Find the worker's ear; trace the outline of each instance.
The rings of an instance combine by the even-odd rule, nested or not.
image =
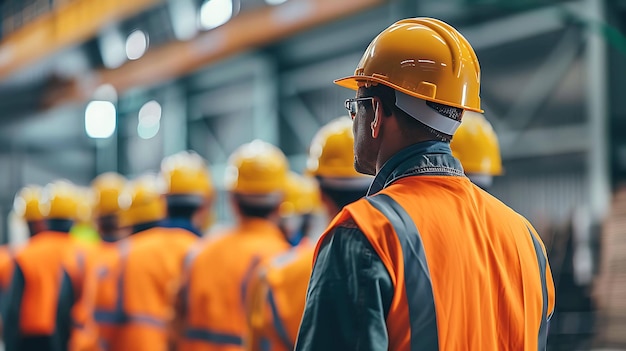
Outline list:
[[[384,112],[383,110],[381,101],[377,98],[376,97],[373,101],[374,107],[374,119],[372,123],[369,125],[371,126],[372,138],[376,139],[378,137],[382,123],[383,123]]]

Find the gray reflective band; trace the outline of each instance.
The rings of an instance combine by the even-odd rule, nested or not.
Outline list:
[[[443,115],[427,105],[425,100],[419,99],[396,90],[396,106],[415,119],[437,131],[441,132],[448,135],[453,135],[461,123],[461,122]]]
[[[410,216],[397,202],[387,195],[379,194],[374,196],[366,198],[370,204],[386,217],[396,233],[401,246],[404,259],[404,275],[410,322],[410,351],[439,351],[436,313],[431,279],[423,245],[417,228]]]
[[[548,298],[547,287],[546,272],[547,260],[543,252],[540,242],[535,236],[530,228],[527,228],[531,237],[537,258],[539,267],[542,289],[542,295],[543,299],[541,321],[538,336],[538,350],[542,351],[546,350],[547,346],[548,319],[547,315],[548,305]]]

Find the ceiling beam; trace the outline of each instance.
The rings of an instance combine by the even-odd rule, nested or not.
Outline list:
[[[36,62],[64,49],[84,42],[96,35],[100,29],[112,22],[118,21],[135,15],[161,2],[161,0],[109,0],[103,1],[83,0],[67,1],[50,12],[41,16],[0,41],[0,79],[4,79]]]
[[[267,6],[241,14],[222,26],[204,33],[189,41],[173,42],[151,50],[139,60],[129,62],[117,69],[111,70],[100,70],[78,78],[73,86],[62,93],[56,94],[54,104],[69,101],[83,101],[90,98],[93,91],[99,86],[107,83],[112,85],[121,93],[133,87],[155,85],[188,74],[204,66],[242,51],[277,41],[301,31],[318,26],[330,21],[382,4],[386,0],[293,0],[279,6]]]

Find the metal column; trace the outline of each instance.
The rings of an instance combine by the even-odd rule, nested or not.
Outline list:
[[[588,37],[586,49],[587,79],[587,95],[588,123],[591,142],[589,146],[588,159],[588,167],[590,206],[592,218],[596,222],[602,220],[606,214],[610,199],[610,178],[608,152],[608,132],[607,127],[608,119],[607,78],[607,47],[603,37],[589,28],[587,33]],[[593,23],[605,23],[604,0],[587,0],[583,3],[586,8],[585,13]]]

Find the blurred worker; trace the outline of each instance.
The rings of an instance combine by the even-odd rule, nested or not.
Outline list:
[[[115,304],[111,307],[113,312],[97,314],[97,319],[101,325],[108,323],[112,331],[101,340],[103,345],[111,350],[153,351],[168,349],[168,327],[173,316],[173,306],[180,282],[185,256],[191,246],[203,233],[210,217],[210,212],[214,191],[206,163],[200,156],[192,152],[182,152],[163,159],[161,166],[161,181],[165,184],[164,199],[167,209],[167,217],[161,221],[156,216],[154,202],[133,205],[142,196],[151,190],[137,183],[140,188],[133,191],[135,195],[129,209],[123,212],[130,218],[134,234],[120,243],[120,264],[121,270],[117,275],[118,282],[115,286]],[[156,191],[157,185],[151,184],[152,191]]]
[[[279,226],[287,239],[292,246],[297,246],[304,240],[306,240],[308,232],[310,231],[316,218],[316,213],[321,205],[321,199],[319,193],[318,187],[314,179],[300,175],[292,171],[288,173],[286,185],[285,197],[279,208],[279,215],[280,217]]]
[[[16,195],[14,201],[14,213],[25,221],[29,232],[30,238],[46,229],[46,224],[39,207],[42,188],[35,185],[29,185],[21,189]],[[3,297],[10,283],[10,277],[13,269],[12,262],[12,250],[8,243],[0,248],[0,292]]]
[[[94,326],[90,319],[91,315],[94,282],[88,273],[91,268],[89,253],[76,241],[69,236],[69,231],[78,215],[78,195],[74,185],[66,181],[55,181],[44,188],[40,202],[40,210],[46,221],[47,229],[39,232],[30,238],[28,244],[16,253],[10,289],[5,300],[5,310],[4,333],[6,350],[94,350],[96,337]]]
[[[98,232],[102,241],[106,243],[113,243],[127,236],[129,233],[121,228],[120,217],[120,196],[128,181],[121,174],[113,172],[107,172],[96,177],[92,182],[91,186],[95,196],[94,215]]]
[[[77,187],[78,199],[78,211],[77,217],[70,231],[70,236],[88,247],[95,248],[100,241],[98,233],[93,220],[94,195],[90,187]]]
[[[166,216],[167,211],[165,199],[162,197],[164,189],[162,180],[160,175],[152,173],[145,173],[129,182],[120,195],[120,211],[118,217],[119,225],[122,231],[126,231],[128,235],[133,235],[157,227]]]
[[[30,237],[34,236],[46,228],[39,206],[41,194],[41,187],[33,185],[29,185],[21,189],[16,195],[14,201],[14,213],[25,221],[28,228]],[[0,306],[3,306],[3,300],[9,287],[13,270],[13,250],[8,243],[0,247]]]
[[[109,171],[98,176],[92,181],[91,186],[94,196],[93,214],[101,241],[97,251],[97,262],[94,274],[97,278],[97,287],[95,296],[94,311],[96,321],[98,325],[99,342],[104,346],[110,337],[114,327],[109,324],[100,322],[98,319],[114,310],[116,305],[116,291],[120,269],[120,253],[117,242],[128,235],[130,229],[122,228],[120,198],[128,186],[128,182],[122,175]],[[165,210],[163,206],[159,206],[160,194],[155,190],[149,193],[154,195],[152,201],[157,202],[155,216],[159,219],[163,218]],[[137,193],[130,194],[131,199],[138,199]],[[143,196],[142,200],[150,202]],[[152,182],[148,187],[152,188]]]
[[[303,318],[297,340],[296,350],[545,350],[549,319],[554,309],[554,287],[543,243],[528,221],[474,184],[465,176],[459,161],[452,156],[449,143],[460,123],[465,110],[480,112],[480,70],[477,58],[468,41],[452,27],[441,21],[428,18],[412,18],[396,22],[381,33],[370,43],[353,75],[336,81],[338,85],[356,90],[356,97],[345,102],[354,123],[355,143],[355,169],[360,173],[376,175],[366,197],[347,206],[336,216],[318,242]]]
[[[16,215],[24,219],[28,227],[30,237],[32,237],[46,229],[46,223],[40,209],[40,202],[42,190],[40,186],[30,185],[21,189],[16,196],[14,202],[14,211]]]
[[[250,330],[246,344],[246,350],[264,351],[293,350],[305,303],[306,291],[312,268],[311,264],[318,233],[311,233],[315,236],[309,242],[274,259],[260,271],[256,281],[249,283],[252,289],[248,313],[248,319]],[[373,178],[359,174],[354,169],[353,136],[351,119],[343,116],[330,122],[318,131],[311,144],[309,158],[307,165],[307,173],[317,178],[319,184],[315,190],[321,193],[325,209],[331,219],[345,206],[364,196]],[[314,197],[319,195],[310,194],[309,197]]]
[[[222,233],[218,233],[216,238],[207,242],[205,246],[191,253],[188,265],[187,278],[181,294],[184,303],[179,306],[179,317],[185,330],[180,332],[179,351],[200,350],[242,350],[244,337],[247,331],[244,305],[247,289],[247,282],[258,265],[262,260],[287,250],[290,246],[278,225],[279,220],[278,209],[284,197],[288,170],[288,162],[281,150],[270,144],[259,140],[255,140],[238,148],[229,158],[226,173],[226,186],[239,222],[235,227]]]
[[[464,112],[462,122],[455,133],[450,143],[452,155],[459,160],[467,177],[476,185],[486,190],[492,185],[494,176],[502,175],[502,163],[499,145],[497,136],[487,119],[482,114],[468,110]]]

